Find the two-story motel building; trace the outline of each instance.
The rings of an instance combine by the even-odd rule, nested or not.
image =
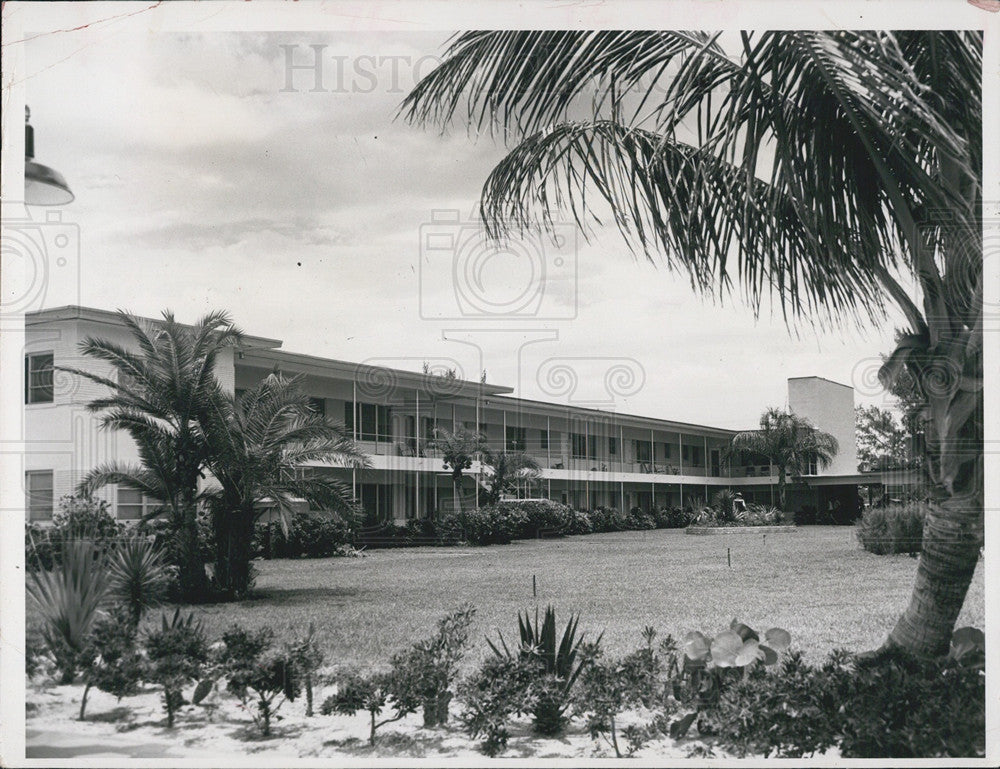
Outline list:
[[[508,387],[322,358],[282,350],[280,340],[247,335],[239,347],[225,350],[215,372],[222,385],[237,395],[277,369],[288,375],[304,374],[303,385],[319,411],[344,425],[371,459],[371,468],[358,472],[332,466],[303,468],[303,472],[329,473],[347,480],[371,519],[400,523],[453,508],[453,486],[439,455],[430,444],[435,428],[480,430],[492,447],[526,451],[540,462],[542,480],[529,492],[580,508],[678,506],[709,498],[719,488],[739,489],[748,501],[770,503],[776,500],[776,470],[759,457],[727,462],[724,450],[736,431],[708,426],[517,398]],[[90,467],[112,460],[137,461],[137,451],[126,433],[98,429],[99,417],[85,408],[104,388],[80,377],[52,369],[66,365],[104,374],[100,362],[80,356],[78,345],[87,336],[107,338],[128,346],[132,339],[115,312],[69,305],[26,315],[24,411],[26,514],[30,520],[47,520],[61,497],[70,493]],[[854,505],[858,477],[854,432],[854,389],[818,377],[788,379],[788,407],[838,439],[841,448],[831,468],[814,468],[796,484],[795,493],[820,508],[835,499]],[[132,490],[110,487],[102,492],[120,519],[134,519],[156,504]],[[482,467],[477,463],[469,471],[463,495],[470,505],[479,494]]]

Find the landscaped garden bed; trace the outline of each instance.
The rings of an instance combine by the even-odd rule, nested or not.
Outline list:
[[[709,535],[739,533],[768,534],[771,533],[794,533],[800,530],[794,525],[773,525],[751,526],[703,526],[693,525],[685,528],[685,533],[691,535]]]

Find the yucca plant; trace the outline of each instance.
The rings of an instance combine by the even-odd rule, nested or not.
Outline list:
[[[587,663],[578,654],[584,634],[577,635],[579,616],[571,615],[557,643],[556,621],[554,608],[550,605],[546,609],[543,621],[539,622],[537,607],[533,624],[528,613],[518,614],[520,645],[518,652],[521,657],[536,657],[543,665],[544,675],[537,685],[537,698],[533,713],[535,730],[542,735],[554,735],[561,731],[566,720],[564,714],[569,705],[571,689]],[[487,643],[497,656],[511,658],[513,655],[500,632],[498,646],[487,638]],[[599,646],[603,633],[593,644],[594,649]]]
[[[43,619],[42,633],[45,643],[61,673],[60,683],[71,684],[76,674],[79,656],[85,652],[90,632],[108,595],[110,581],[106,566],[92,540],[68,539],[62,544],[62,560],[50,571],[30,571],[26,589],[37,604]]]
[[[126,606],[133,625],[138,626],[144,612],[161,604],[166,596],[170,581],[170,570],[164,553],[151,538],[135,534],[120,541],[117,547],[111,551],[108,561],[111,594],[114,599]]]

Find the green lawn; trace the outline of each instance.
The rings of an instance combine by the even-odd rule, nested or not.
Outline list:
[[[479,658],[483,635],[501,628],[506,638],[516,637],[516,611],[536,606],[532,593],[532,576],[537,577],[537,604],[554,603],[560,627],[570,611],[581,613],[580,629],[592,637],[603,630],[605,647],[621,653],[641,644],[640,631],[646,624],[678,637],[695,628],[710,634],[724,628],[734,616],[760,630],[777,625],[791,631],[794,645],[815,662],[836,646],[861,651],[879,646],[908,600],[918,560],[905,556],[875,556],[860,550],[851,527],[808,527],[791,534],[691,536],[677,530],[611,533],[480,548],[463,547],[380,550],[358,559],[286,560],[256,562],[260,570],[255,597],[242,603],[196,607],[213,639],[231,622],[272,627],[279,636],[288,636],[314,622],[334,664],[374,665],[386,661],[393,651],[433,630],[436,618],[466,600],[479,609],[473,631]],[[959,622],[984,628],[984,582],[981,562]],[[731,550],[732,567],[727,566],[727,547]]]

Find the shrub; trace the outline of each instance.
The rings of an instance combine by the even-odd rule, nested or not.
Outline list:
[[[595,533],[622,531],[628,529],[628,517],[623,513],[616,509],[599,506],[589,511],[589,515]]]
[[[323,663],[325,655],[315,636],[315,623],[310,622],[307,633],[291,642],[288,647],[289,652],[295,663],[296,669],[300,672],[306,695],[306,717],[313,717],[313,689],[314,679],[318,670]]]
[[[457,675],[457,668],[469,643],[469,629],[476,610],[470,604],[466,604],[439,620],[436,634],[431,638],[414,643],[407,651],[394,657],[392,664],[398,675],[409,679],[408,687],[415,691],[420,698],[423,706],[424,727],[433,727],[447,722],[449,704],[452,698],[451,687]]]
[[[587,662],[574,695],[575,714],[585,717],[592,739],[603,738],[610,744],[618,758],[622,757],[616,720],[620,712],[626,709],[640,707],[651,708],[664,702],[664,674],[667,668],[662,655],[674,655],[677,647],[669,635],[657,650],[652,646],[656,634],[654,628],[648,627],[644,631],[645,645],[620,659],[605,659],[598,645],[585,644],[580,651]],[[647,735],[646,730],[633,728],[625,731],[629,744],[626,750],[629,756],[641,747]]]
[[[104,553],[120,535],[124,527],[112,516],[107,501],[86,496],[68,495],[60,500],[58,509],[54,512],[51,526],[42,526],[35,522],[26,523],[25,538],[25,564],[28,571],[51,570],[61,562],[63,544],[70,540],[85,539],[93,543],[97,553]]]
[[[257,556],[284,558],[321,558],[341,555],[345,547],[353,541],[353,533],[350,524],[334,512],[313,512],[296,513],[289,522],[287,535],[278,523],[258,522],[255,526],[253,551]]]
[[[452,514],[441,521],[441,528],[451,536],[475,545],[508,544],[525,530],[528,515],[515,507],[501,504]]]
[[[727,525],[737,521],[737,515],[734,508],[736,497],[735,493],[728,489],[720,489],[713,494],[711,508],[714,513],[714,520],[717,525]]]
[[[42,634],[47,648],[61,674],[60,683],[71,683],[88,643],[90,633],[109,590],[109,576],[99,552],[91,540],[67,539],[60,547],[61,558],[51,571],[33,571],[28,574],[27,591],[35,601],[42,617]]]
[[[820,667],[811,667],[793,652],[771,676],[757,670],[722,694],[714,719],[718,741],[738,755],[756,754],[798,758],[839,746],[843,758],[971,757],[985,755],[985,685],[981,651],[957,656],[954,649],[947,658],[919,659],[898,648],[887,648],[856,659],[844,650],[833,651]],[[956,637],[970,629],[956,630]]]
[[[368,711],[370,719],[369,744],[374,747],[377,729],[386,724],[399,720],[416,711],[420,703],[419,695],[412,685],[413,679],[404,675],[399,675],[398,671],[372,673],[364,676],[354,672],[342,676],[338,683],[337,693],[327,698],[321,706],[321,713],[328,715],[332,713],[352,715],[361,710]],[[394,711],[393,715],[379,721],[378,718],[391,703]]]
[[[494,507],[505,508],[521,513],[525,518],[523,526],[516,538],[530,538],[560,536],[564,535],[570,527],[573,520],[573,511],[568,506],[549,500],[528,500],[520,501],[501,502]]]
[[[655,519],[651,513],[645,511],[638,507],[633,507],[629,512],[626,525],[628,530],[649,530],[657,528]]]
[[[88,694],[92,686],[115,696],[119,701],[125,696],[135,694],[145,673],[144,661],[137,647],[137,629],[133,619],[131,606],[116,603],[107,615],[97,621],[81,659],[81,666],[84,670],[85,689],[82,696],[79,719],[84,720]]]
[[[687,527],[691,522],[691,515],[685,510],[679,507],[660,507],[653,509],[652,514],[657,528],[664,528],[668,529],[683,528]]]
[[[227,679],[227,690],[238,697],[246,710],[250,712],[263,737],[270,735],[271,721],[285,700],[293,701],[301,690],[301,677],[295,663],[295,656],[289,649],[279,650],[273,648],[273,632],[267,627],[254,632],[248,631],[236,624],[222,635],[222,647],[219,651],[217,661],[219,668]]]
[[[535,731],[544,735],[559,734],[565,723],[564,713],[568,707],[573,686],[587,662],[579,653],[584,634],[577,635],[578,617],[571,616],[564,629],[561,638],[557,639],[555,614],[553,606],[547,606],[543,622],[539,622],[537,608],[533,624],[528,613],[518,614],[520,645],[518,651],[519,658],[536,657],[541,661],[540,673],[533,685],[535,700],[533,710]],[[496,656],[510,658],[514,656],[500,633],[499,647],[487,638],[487,643]],[[600,635],[594,643],[595,648],[600,644]]]
[[[167,714],[167,726],[173,728],[176,712],[185,702],[182,693],[184,687],[198,679],[208,659],[208,647],[200,621],[196,622],[194,614],[190,613],[186,619],[182,618],[178,607],[169,623],[165,613],[161,618],[161,627],[147,634],[145,646],[149,664],[149,680],[162,686],[164,708]]]
[[[921,551],[924,520],[926,516],[926,504],[921,502],[910,502],[905,504],[893,505],[883,508],[870,508],[865,510],[855,529],[858,540],[864,549],[875,554],[919,553]]]
[[[566,534],[575,535],[583,535],[592,533],[594,529],[590,514],[585,511],[571,509],[569,522],[567,526]]]
[[[511,717],[531,712],[537,702],[536,685],[542,672],[542,662],[537,655],[493,655],[486,658],[478,669],[459,686],[460,694],[465,705],[461,718],[466,732],[474,739],[482,737],[481,749],[487,756],[494,757],[506,747],[509,737],[507,726]]]

